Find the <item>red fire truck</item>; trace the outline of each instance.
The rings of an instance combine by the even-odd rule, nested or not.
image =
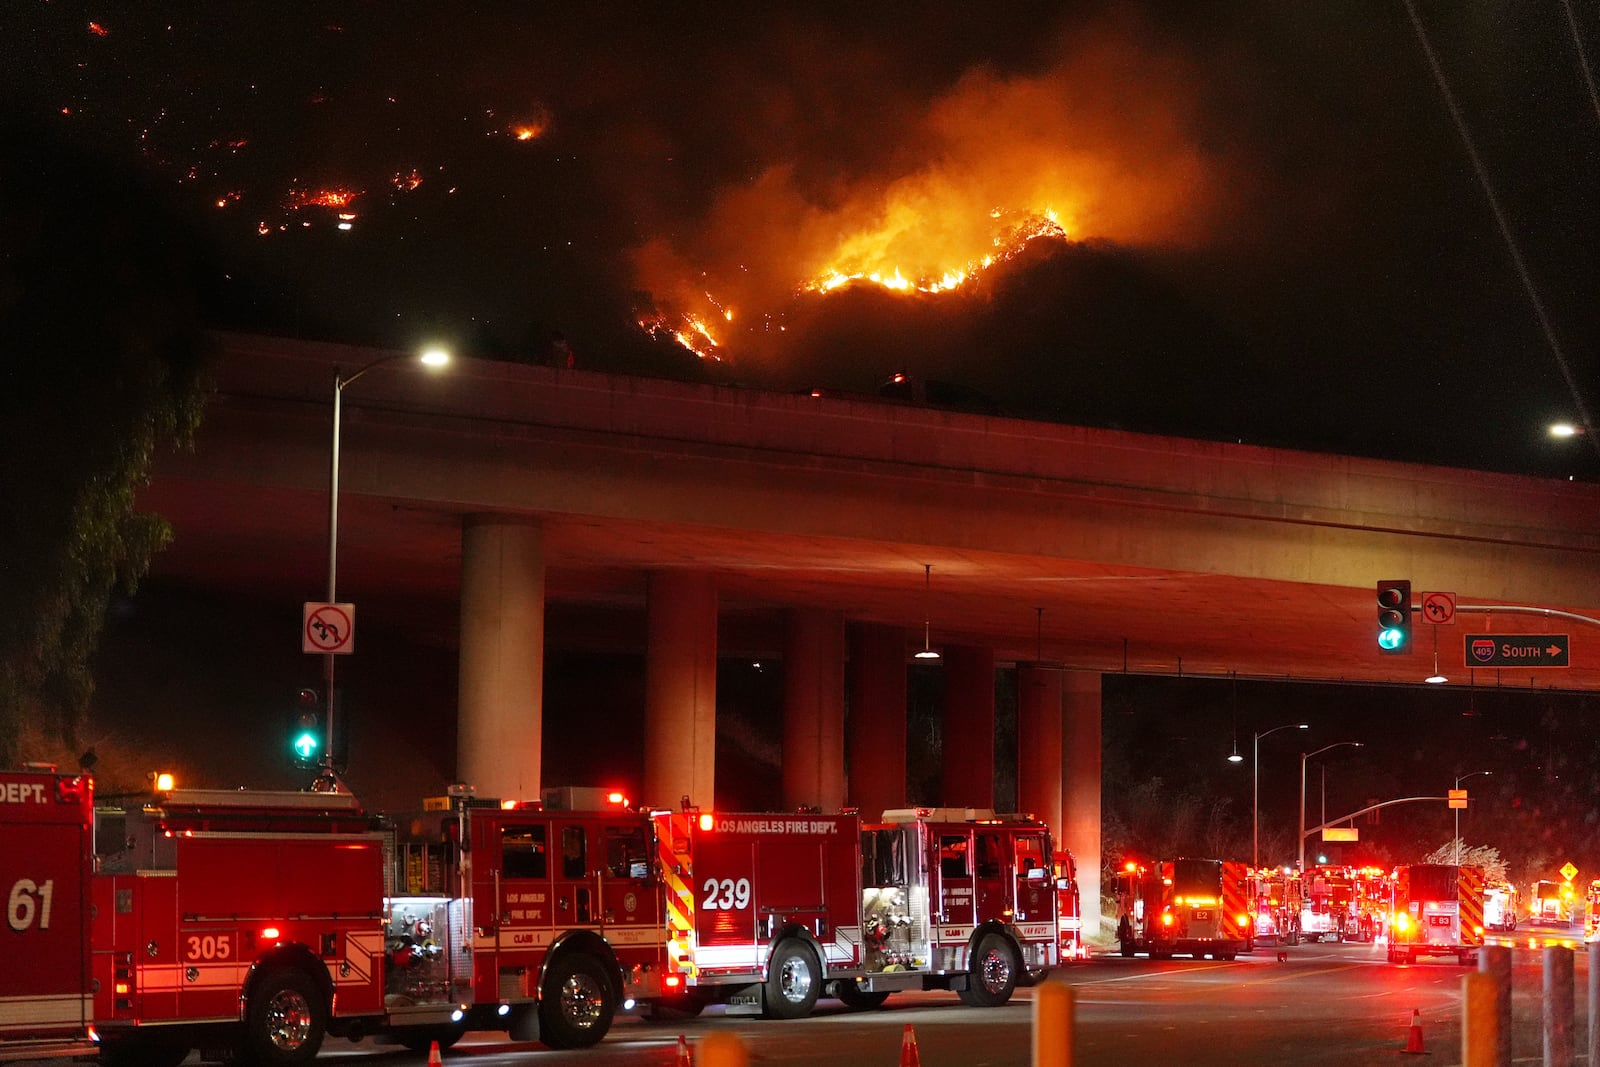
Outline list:
[[[861,827],[855,815],[733,814],[686,811],[655,814],[657,848],[667,893],[669,936],[666,975],[684,980],[683,1003],[692,1010],[712,1001],[726,1002],[731,1013],[758,1013],[785,1018],[805,1016],[825,991],[854,1007],[877,1007],[894,990],[952,989],[969,1005],[1003,1005],[1026,974],[1044,971],[1061,960],[1058,898],[1069,889],[1056,877],[1048,827],[1030,819],[967,809],[920,808],[886,812],[882,823]]]
[[[1272,942],[1279,945],[1297,945],[1299,941],[1299,925],[1301,909],[1301,881],[1299,875],[1291,871],[1274,868],[1264,868],[1250,872],[1247,888],[1247,896],[1251,901],[1250,941]]]
[[[92,870],[93,786],[89,777],[60,775],[48,766],[0,775],[0,889],[5,890],[11,964],[0,969],[0,1061],[92,1053],[88,906]]]
[[[1208,859],[1179,859],[1143,865],[1129,862],[1117,876],[1118,938],[1122,956],[1145,952],[1157,959],[1179,954],[1230,960],[1249,946],[1251,922],[1247,865]]]
[[[1422,864],[1397,867],[1393,876],[1388,962],[1415,962],[1420,955],[1455,955],[1464,966],[1476,958],[1476,950],[1484,944],[1484,872],[1480,867]]]
[[[545,805],[479,801],[463,786],[412,815],[386,820],[370,816],[348,793],[170,790],[141,805],[93,811],[90,780],[30,771],[0,775],[0,803],[19,805],[0,824],[0,851],[10,875],[9,924],[50,967],[10,968],[0,995],[0,1061],[49,1045],[81,1051],[97,1038],[103,1064],[155,1067],[179,1063],[193,1047],[270,1067],[308,1062],[327,1034],[447,1047],[467,1029],[499,1030],[560,1049],[589,1046],[603,1038],[616,1012],[643,1001],[692,1008],[714,999],[783,1018],[804,1014],[825,989],[854,1006],[876,1005],[894,989],[947,988],[973,1004],[1002,1004],[1025,973],[1044,970],[1061,959],[1057,900],[1076,891],[1057,876],[1047,827],[1028,819],[925,810],[897,814],[863,832],[855,815],[734,815],[593,809],[593,791],[547,790]]]
[[[325,1035],[391,1040],[411,1048],[448,1047],[467,1029],[497,1029],[559,1049],[598,1043],[626,999],[658,995],[663,936],[660,888],[648,869],[648,820],[637,811],[569,812],[477,801],[462,789],[401,820],[376,820],[348,793],[173,790],[141,807],[98,812],[100,872],[94,879],[94,1015],[103,1063],[147,1067],[178,1063],[194,1046],[265,1065],[299,1064],[314,1057]]]

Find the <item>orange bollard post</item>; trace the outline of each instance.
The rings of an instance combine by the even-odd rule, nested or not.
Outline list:
[[[431,1041],[429,1056],[427,1063],[427,1067],[442,1067],[442,1057],[438,1041]]]
[[[1405,1047],[1401,1050],[1403,1054],[1425,1054],[1424,1050],[1420,1014],[1420,1009],[1414,1009]]]
[[[903,1033],[900,1067],[920,1067],[920,1056],[915,1035],[912,1025],[908,1023],[905,1027]]]
[[[680,1034],[678,1038],[674,1067],[692,1067],[692,1054],[685,1035]]]
[[[1072,988],[1062,981],[1046,981],[1036,986],[1033,1001],[1033,1022],[1032,1067],[1072,1067],[1075,994]]]
[[[748,1050],[740,1037],[736,1034],[728,1032],[712,1032],[700,1041],[700,1067],[748,1067],[750,1061]]]

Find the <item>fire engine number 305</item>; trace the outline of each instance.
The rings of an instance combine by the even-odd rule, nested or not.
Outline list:
[[[20,933],[33,926],[37,916],[39,930],[48,929],[50,924],[53,880],[46,880],[42,886],[27,878],[16,880],[10,891],[7,906],[7,918],[10,929]]]
[[[705,895],[701,908],[708,910],[742,910],[748,907],[750,902],[751,888],[749,879],[741,878],[737,880],[708,878],[702,887]]]

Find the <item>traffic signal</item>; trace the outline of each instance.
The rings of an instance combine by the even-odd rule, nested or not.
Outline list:
[[[320,693],[314,688],[301,688],[298,693],[295,708],[290,717],[289,743],[291,756],[296,764],[303,767],[312,767],[319,764],[323,752],[324,736],[324,722]]]
[[[1412,624],[1411,615],[1411,584],[1409,580],[1387,580],[1378,582],[1376,588],[1377,616],[1378,625],[1377,642],[1379,650],[1390,655],[1410,652]]]

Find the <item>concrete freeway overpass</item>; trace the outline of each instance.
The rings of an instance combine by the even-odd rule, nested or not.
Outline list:
[[[904,663],[927,627],[950,672],[947,739],[970,751],[992,750],[993,665],[1022,663],[1023,806],[1048,813],[1091,872],[1098,863],[1099,674],[1115,670],[1416,684],[1433,669],[1429,628],[1419,625],[1415,654],[1385,657],[1374,648],[1374,580],[1409,577],[1417,590],[1452,590],[1462,603],[1535,605],[1600,617],[1600,486],[1045,424],[854,399],[780,394],[468,359],[437,378],[394,361],[345,390],[338,589],[362,614],[425,617],[462,635],[458,773],[492,792],[525,795],[539,784],[540,665],[546,604],[643,614],[648,671],[646,798],[710,797],[717,618],[777,637],[794,681],[786,694],[785,797],[797,802],[877,804],[897,766],[855,756],[844,782],[844,667],[851,660],[851,728],[893,732],[896,672],[904,739]],[[141,503],[170,517],[179,535],[155,573],[218,589],[265,589],[313,601],[325,592],[331,382],[390,353],[343,346],[221,334],[216,393],[194,452],[161,458]],[[1600,643],[1577,631],[1569,670],[1478,673],[1478,683],[1600,689]],[[1569,632],[1571,625],[1511,614],[1475,615],[1440,630],[1440,663],[1463,680],[1460,632]],[[982,777],[946,772],[946,803],[982,803]]]

